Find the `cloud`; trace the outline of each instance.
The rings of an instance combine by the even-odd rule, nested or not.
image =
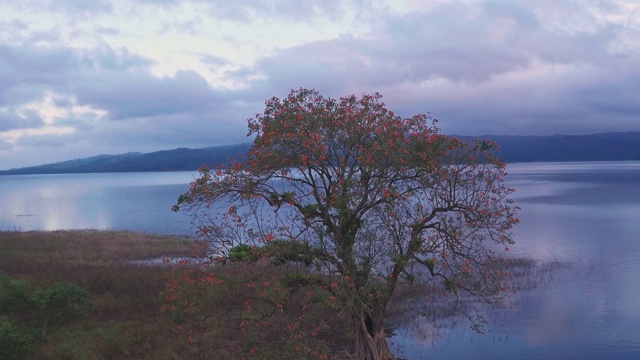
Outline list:
[[[215,67],[229,65],[230,61],[221,57],[213,55],[205,54],[201,54],[203,55],[200,55],[202,63],[209,66]]]
[[[444,132],[462,134],[528,134],[581,133],[640,130],[640,5],[633,1],[550,1],[526,0],[511,2],[492,0],[468,1],[457,0],[384,2],[360,0],[264,1],[144,0],[132,3],[124,0],[72,1],[35,0],[0,4],[0,60],[0,169],[37,149],[49,159],[131,151],[150,151],[176,147],[196,147],[247,141],[245,119],[263,110],[264,100],[273,96],[285,96],[292,88],[311,87],[328,96],[381,92],[388,107],[405,116],[429,112],[439,119]]]
[[[181,2],[178,0],[139,0],[140,2],[141,3],[150,5],[154,5],[164,7],[171,7],[176,6]]]
[[[237,76],[262,76],[252,86],[257,89],[277,89],[278,94],[299,86],[316,88],[334,97],[346,94],[379,91],[384,95],[387,103],[406,115],[429,111],[443,120],[442,125],[448,131],[465,134],[509,133],[514,134],[583,133],[602,131],[604,122],[614,131],[626,129],[640,130],[640,123],[631,126],[630,118],[637,111],[640,64],[637,49],[633,48],[612,51],[611,46],[618,40],[622,24],[602,21],[596,26],[581,27],[576,25],[594,19],[590,11],[580,11],[573,26],[547,21],[548,11],[559,9],[529,4],[525,7],[494,2],[478,2],[464,6],[448,4],[431,8],[426,12],[389,15],[379,21],[379,30],[362,37],[346,36],[327,41],[320,41],[284,49],[260,60],[254,68],[238,71]]]
[[[0,44],[0,85],[0,106],[14,105],[32,100],[41,97],[48,87],[57,87],[63,85],[66,81],[64,75],[73,55],[70,49],[59,48],[55,49],[48,49],[37,47],[15,47]]]
[[[179,71],[172,77],[165,77],[159,78],[145,72],[127,73],[102,73],[95,78],[95,82],[84,82],[78,85],[76,89],[77,97],[80,104],[92,106],[107,111],[111,119],[118,120],[139,117],[147,117],[185,113],[193,113],[198,114],[211,109],[223,100],[222,96],[216,94],[203,77],[193,71]]]
[[[2,86],[0,90],[0,106],[23,103],[42,97],[45,91],[68,91],[70,86],[75,82],[84,79],[88,81],[94,80],[98,75],[107,72],[115,72],[124,73],[128,71],[143,70],[153,62],[130,53],[126,49],[116,50],[106,47],[83,50],[62,46],[41,46],[23,45],[13,46],[0,44],[0,82]]]
[[[16,129],[36,128],[44,125],[43,121],[40,117],[38,113],[32,110],[25,110],[18,113],[16,110],[0,109],[0,132]]]
[[[378,86],[392,86],[406,82],[418,82],[436,78],[442,78],[456,82],[475,82],[489,81],[493,76],[526,66],[530,60],[527,49],[515,48],[508,38],[491,38],[490,33],[499,31],[494,27],[516,27],[516,25],[498,25],[490,18],[481,17],[467,19],[467,12],[452,6],[438,9],[428,14],[405,14],[386,17],[379,25],[378,29],[362,38],[347,35],[333,40],[310,43],[282,50],[259,61],[254,71],[263,75],[278,86],[296,81],[318,84],[322,88],[330,88],[329,83],[349,83],[355,88],[364,86],[368,89]],[[456,19],[465,18],[465,27],[458,30]],[[513,31],[508,29],[500,31]]]
[[[241,22],[246,22],[258,19],[283,20],[299,22],[313,20],[319,17],[334,18],[339,18],[345,11],[345,2],[340,0],[308,0],[303,2],[295,0],[277,1],[264,1],[242,0],[231,1],[221,0],[207,1],[211,15],[229,20],[230,19]]]
[[[0,45],[0,82],[3,86],[0,90],[0,106],[14,106],[43,98],[46,92],[50,92],[75,95],[81,105],[90,105],[105,109],[116,119],[128,116],[139,116],[159,114],[164,112],[201,111],[211,100],[211,90],[204,79],[192,71],[178,72],[174,78],[159,78],[152,75],[148,69],[153,62],[148,59],[132,54],[126,49],[115,50],[108,47],[80,50],[67,47],[37,47]]]
[[[23,0],[23,5],[31,8],[55,12],[60,12],[79,20],[83,16],[98,14],[110,14],[113,10],[113,6],[111,0],[93,0],[89,1],[83,0],[66,0],[62,1],[58,0]]]

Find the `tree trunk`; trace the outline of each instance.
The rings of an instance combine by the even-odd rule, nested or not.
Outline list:
[[[381,322],[375,324],[369,315],[365,315],[360,321],[356,321],[355,342],[355,359],[364,360],[384,360],[395,359],[388,345]]]

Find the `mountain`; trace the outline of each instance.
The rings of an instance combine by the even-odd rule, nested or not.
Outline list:
[[[640,160],[640,132],[622,132],[618,133],[603,133],[588,135],[519,136],[507,135],[502,136],[490,135],[477,137],[496,141],[500,145],[499,157],[508,163],[521,162],[597,161]],[[184,148],[146,153],[128,153],[117,155],[102,155],[44,165],[0,171],[0,175],[9,175],[67,173],[116,172],[173,171],[193,171],[204,165],[211,167],[227,163],[228,159],[246,153],[251,146],[250,142],[241,144],[194,149]],[[457,136],[461,138],[469,138],[464,136]]]
[[[225,164],[230,158],[245,154],[251,146],[250,142],[241,144],[194,149],[182,148],[146,153],[128,153],[117,155],[102,155],[36,166],[0,171],[0,175],[48,174],[69,173],[125,172],[172,171],[193,171],[204,165],[211,167],[221,164]]]
[[[587,135],[564,135],[542,136],[495,136],[491,135],[480,137],[496,141],[500,148],[498,155],[502,160],[508,163],[521,162],[553,162],[576,161],[607,161],[630,160],[640,160],[640,132],[621,132],[617,133],[602,133]]]

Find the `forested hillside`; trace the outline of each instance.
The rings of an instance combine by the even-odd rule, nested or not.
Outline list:
[[[484,137],[497,141],[500,147],[499,157],[506,162],[546,162],[569,161],[603,161],[626,160],[640,160],[640,132],[626,132],[622,133],[602,133],[590,135],[571,136],[567,135],[541,136],[488,136]]]
[[[624,132],[622,133],[604,133],[589,135],[517,136],[500,136],[490,135],[479,137],[497,141],[500,147],[498,156],[508,163],[521,162],[595,161],[640,160],[640,132]],[[0,171],[0,175],[21,174],[73,173],[108,172],[181,171],[194,171],[204,165],[214,167],[227,163],[228,159],[246,153],[250,147],[250,142],[241,144],[194,149],[184,148],[146,153],[128,153],[117,155],[104,155],[30,167]]]
[[[30,167],[0,171],[0,175],[19,174],[91,173],[100,172],[136,172],[159,171],[188,171],[195,170],[204,165],[211,167],[226,163],[230,157],[234,157],[246,153],[250,147],[249,143],[196,149],[183,148],[146,153],[129,153],[118,155],[104,155]]]

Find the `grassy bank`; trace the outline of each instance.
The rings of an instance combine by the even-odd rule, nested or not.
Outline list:
[[[167,268],[131,264],[131,260],[169,256],[189,256],[193,250],[190,240],[125,232],[103,231],[57,231],[53,232],[0,232],[0,274],[4,279],[5,288],[4,299],[0,298],[0,305],[4,305],[4,319],[13,321],[17,336],[28,337],[30,350],[25,352],[28,359],[121,359],[125,358],[156,359],[181,359],[185,344],[180,342],[173,329],[172,324],[162,317],[159,310],[163,301],[162,294],[165,288]],[[43,320],[35,319],[43,306],[34,300],[30,308],[26,304],[38,294],[61,285],[74,286],[87,294],[89,305],[78,318],[71,321],[60,321],[45,332],[41,329]],[[11,305],[11,296],[26,298],[15,302],[24,304]],[[70,296],[63,293],[51,296]]]
[[[243,306],[240,298],[253,295],[243,284],[250,281],[260,283],[282,269],[247,266],[226,266],[215,272],[237,283],[234,291],[206,297],[205,314],[199,321],[184,320],[166,311],[168,287],[172,279],[182,281],[192,267],[169,266],[158,261],[146,262],[141,259],[180,258],[197,255],[199,245],[187,239],[127,232],[84,230],[79,231],[29,232],[0,232],[0,342],[0,358],[57,359],[236,359],[244,353],[256,358],[251,347],[260,347],[267,358],[279,358],[285,326],[274,325],[271,330],[241,331],[238,326]],[[351,340],[345,334],[344,321],[338,321],[310,340],[320,348],[331,342],[333,355],[342,353]],[[281,312],[273,320],[285,324],[294,322],[302,308]],[[43,311],[37,295],[43,292],[62,299]],[[68,316],[46,325],[48,314],[58,315],[69,310],[83,310],[81,316]],[[317,317],[330,318],[332,314],[317,313]],[[68,293],[53,291],[61,287]]]
[[[146,262],[141,259],[180,258],[198,255],[198,244],[184,238],[124,232],[87,230],[82,231],[28,232],[0,232],[0,358],[56,359],[212,359],[263,358],[260,354],[252,354],[253,348],[261,349],[266,358],[281,358],[286,350],[295,355],[299,344],[319,353],[332,354],[333,358],[348,358],[348,349],[352,343],[345,318],[337,317],[327,306],[310,307],[304,296],[309,289],[303,287],[288,295],[287,311],[269,311],[269,303],[264,303],[269,322],[269,326],[248,330],[239,325],[246,316],[243,299],[254,297],[261,291],[259,284],[285,278],[286,272],[297,272],[295,268],[234,264],[215,269],[216,282],[225,279],[225,286],[198,286],[197,280],[206,285],[213,279],[191,270],[195,267],[168,266],[160,262]],[[416,314],[423,314],[420,321],[440,328],[451,316],[450,303],[435,302],[424,309],[424,297],[441,297],[442,287],[431,283],[413,286],[404,283],[388,310],[390,328],[416,322]],[[511,259],[504,263],[504,270],[512,272],[512,282],[519,291],[535,288],[551,280],[563,263],[541,265],[526,259]],[[196,307],[199,313],[187,320],[178,314],[166,311],[171,284],[184,287],[185,299],[206,299]],[[291,332],[285,329],[305,316],[300,331],[314,323],[322,324],[322,328],[312,329],[311,337],[290,342]]]

